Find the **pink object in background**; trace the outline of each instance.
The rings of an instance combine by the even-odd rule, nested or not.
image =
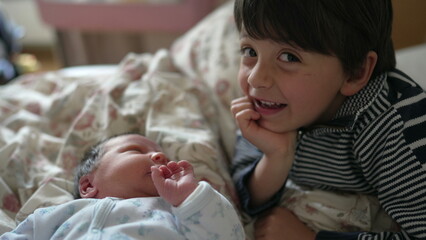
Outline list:
[[[73,29],[85,31],[87,30],[106,31],[116,30],[125,31],[139,31],[180,32],[186,31],[194,25],[217,6],[217,0],[183,0],[178,3],[155,3],[157,4],[132,2],[124,3],[80,3],[64,2],[48,0],[36,0],[42,19],[48,24],[58,29]]]

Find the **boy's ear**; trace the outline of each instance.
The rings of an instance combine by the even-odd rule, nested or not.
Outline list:
[[[340,90],[341,94],[345,96],[351,96],[357,93],[363,88],[366,86],[372,74],[374,69],[377,62],[377,57],[378,59],[377,53],[373,51],[369,51],[362,66],[356,75],[353,76],[348,78],[344,83]]]
[[[89,175],[82,176],[79,181],[79,191],[81,198],[95,198],[98,192],[98,189],[92,183],[93,179],[92,175],[89,174]]]

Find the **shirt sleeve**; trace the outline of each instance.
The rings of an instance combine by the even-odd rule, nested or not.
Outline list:
[[[216,239],[221,240],[245,240],[245,235],[244,230],[239,217],[232,205],[226,198],[211,187],[207,182],[201,181],[195,191],[179,206],[172,209],[177,218],[181,232],[184,233],[186,238],[190,240]]]
[[[271,199],[262,205],[255,207],[250,207],[251,197],[248,187],[248,182],[256,167],[263,155],[263,153],[247,140],[238,132],[237,135],[237,139],[235,153],[232,163],[232,175],[233,179],[241,205],[244,211],[248,214],[252,216],[257,215],[270,208],[278,204],[283,193],[285,184],[281,188],[278,192],[271,197]]]

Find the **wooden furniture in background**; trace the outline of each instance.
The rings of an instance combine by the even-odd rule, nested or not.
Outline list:
[[[407,47],[424,43],[426,43],[426,0],[392,0],[394,12],[393,35],[394,45],[396,49],[406,48]]]

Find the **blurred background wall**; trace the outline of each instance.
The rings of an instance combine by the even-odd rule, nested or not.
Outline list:
[[[90,64],[116,63],[123,58],[126,53],[130,51],[139,52],[152,52],[161,47],[167,47],[184,32],[167,33],[163,32],[150,33],[120,32],[85,32],[61,30],[55,29],[42,21],[35,0],[0,0],[0,6],[3,10],[11,19],[24,28],[25,36],[21,39],[24,53],[34,54],[37,58],[41,58],[43,65],[43,70],[49,70],[67,66]],[[423,43],[426,43],[426,0],[392,0],[394,7],[394,25],[393,36],[395,48],[400,49]],[[218,5],[226,1],[227,0],[218,0]],[[108,47],[112,45],[114,48]]]

